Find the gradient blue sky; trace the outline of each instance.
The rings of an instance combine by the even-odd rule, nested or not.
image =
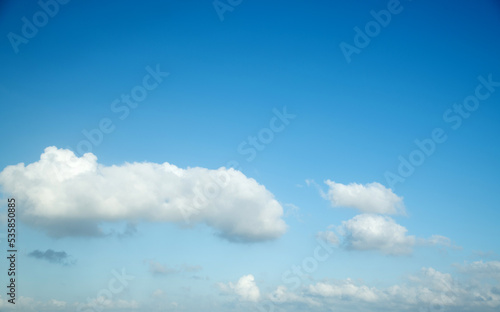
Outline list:
[[[0,6],[0,113],[1,170],[11,165],[36,163],[47,146],[71,150],[80,156],[77,146],[85,137],[82,131],[97,128],[102,118],[110,118],[115,128],[91,149],[100,164],[121,166],[126,162],[169,163],[181,168],[196,167],[215,169],[237,160],[237,169],[266,188],[281,205],[287,232],[269,240],[246,243],[232,242],[213,234],[214,228],[201,224],[185,229],[181,223],[126,219],[103,223],[104,232],[121,232],[130,221],[136,231],[127,237],[51,237],[46,230],[23,221],[21,204],[18,221],[19,271],[19,311],[74,311],[78,304],[95,297],[113,276],[111,271],[124,269],[136,278],[103,309],[110,311],[158,309],[177,311],[254,311],[284,284],[290,293],[286,300],[274,300],[277,311],[380,310],[417,311],[430,305],[422,298],[410,304],[377,301],[366,308],[364,297],[342,292],[348,278],[387,295],[389,286],[414,283],[417,290],[426,285],[413,277],[430,268],[466,285],[481,271],[494,279],[477,283],[491,303],[474,307],[475,311],[495,311],[500,305],[499,201],[500,145],[500,86],[495,89],[457,129],[442,115],[474,93],[482,78],[500,82],[500,5],[498,1],[400,1],[401,11],[348,63],[339,46],[343,42],[354,45],[355,27],[363,28],[374,19],[369,11],[387,9],[388,1],[242,1],[220,19],[211,1],[143,1],[107,2],[74,0],[59,6],[59,12],[25,44],[19,44],[17,54],[8,38],[10,32],[21,36],[24,16],[30,19],[42,8],[34,1],[4,1]],[[376,246],[362,251],[339,243],[334,253],[305,279],[299,289],[291,290],[281,275],[313,254],[319,231],[336,232],[343,221],[352,220],[361,212],[347,207],[332,207],[332,202],[320,194],[329,192],[326,179],[345,185],[379,183],[404,200],[406,214],[389,216],[418,240],[407,254],[388,254]],[[448,137],[404,182],[391,185],[386,178],[387,172],[398,173],[399,156],[406,158],[417,148],[414,141],[428,139],[435,128],[442,128]],[[142,83],[148,67],[170,73],[124,120],[110,108],[113,101]],[[250,162],[238,147],[251,136],[257,136],[283,108],[295,117]],[[6,198],[13,196],[22,202],[24,195],[6,192],[17,177],[2,183],[2,212],[6,211]],[[33,256],[33,250],[65,252],[68,257],[54,258]],[[258,299],[246,297],[239,292],[239,284],[261,291]],[[329,283],[343,295],[315,292],[320,283]],[[447,244],[431,244],[432,234],[448,238]],[[6,263],[3,255],[0,281],[6,284]],[[2,292],[0,307],[11,308]],[[6,218],[0,219],[4,234]],[[460,311],[451,303],[445,308]]]

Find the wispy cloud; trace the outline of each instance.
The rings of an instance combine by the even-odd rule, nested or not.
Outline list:
[[[170,266],[166,265],[154,260],[144,260],[148,265],[149,270],[153,275],[162,276],[178,273],[193,273],[201,271],[203,269],[202,266],[196,265],[190,265],[184,264],[176,266]]]

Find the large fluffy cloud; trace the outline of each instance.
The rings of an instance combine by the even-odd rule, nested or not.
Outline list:
[[[344,246],[349,249],[362,250],[377,250],[387,254],[398,255],[411,253],[412,248],[415,243],[415,236],[407,236],[407,229],[395,222],[391,217],[367,214],[361,214],[347,221],[343,221],[338,230],[344,239]]]
[[[70,150],[47,147],[39,160],[26,166],[22,163],[6,167],[0,174],[0,184],[5,192],[12,194],[19,200],[23,220],[46,231],[53,236],[84,235],[103,235],[99,226],[100,222],[128,221],[135,222],[139,220],[185,224],[204,223],[216,229],[217,234],[230,240],[241,241],[256,241],[277,238],[286,231],[286,224],[281,218],[283,214],[283,208],[266,188],[237,170],[224,168],[213,170],[198,167],[183,169],[168,163],[159,164],[146,162],[107,166],[98,163],[96,156],[91,153],[78,157]]]
[[[376,182],[363,185],[362,184],[352,183],[347,185],[328,180],[324,182],[330,187],[325,197],[331,201],[332,206],[337,207],[339,206],[355,208],[362,212],[367,213],[392,214],[404,214],[405,210],[402,197],[397,196],[391,189],[386,188],[382,185]]]

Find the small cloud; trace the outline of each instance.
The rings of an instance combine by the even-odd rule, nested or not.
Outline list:
[[[294,217],[297,221],[302,222],[302,220],[299,212],[300,208],[293,204],[289,203],[287,204],[283,204],[284,207],[286,207],[284,217],[290,217],[288,216]]]
[[[197,272],[202,270],[203,269],[202,266],[196,265],[188,265],[184,264],[182,267],[182,270],[185,272]]]
[[[49,304],[53,306],[54,308],[63,309],[61,308],[66,308],[67,304],[66,302],[57,300],[55,299],[53,299],[49,301]]]
[[[149,263],[149,270],[153,275],[157,275],[162,276],[179,272],[179,270],[177,269],[170,268],[159,263],[155,261],[150,260]]]
[[[145,261],[149,266],[149,271],[154,275],[160,276],[172,274],[185,272],[188,273],[192,273],[201,271],[203,269],[202,266],[196,265],[190,265],[184,264],[181,266],[170,267],[153,260],[145,260]]]
[[[444,236],[438,235],[432,235],[430,238],[426,239],[421,239],[421,238],[417,241],[419,245],[428,246],[434,246],[439,247],[441,251],[445,253],[447,248],[450,248],[454,250],[460,250],[463,248],[460,246],[458,246],[453,243],[452,242],[450,238]]]
[[[399,255],[410,254],[415,243],[415,236],[408,236],[406,228],[398,224],[391,217],[369,214],[361,214],[347,221],[343,221],[341,226],[338,229],[339,234],[343,236],[343,244],[346,249],[357,250],[376,250],[388,255]]]
[[[368,287],[364,285],[358,285],[351,280],[352,279],[348,279],[343,281],[339,281],[335,283],[321,282],[314,285],[309,285],[309,292],[314,295],[323,297],[338,298],[346,300],[352,300],[368,302],[377,302],[382,295],[380,291],[373,287]]]
[[[319,306],[320,304],[318,301],[303,294],[297,294],[289,291],[286,286],[279,285],[276,290],[268,295],[269,300],[273,302],[280,303],[304,303],[313,306]]]
[[[108,310],[116,310],[120,311],[127,310],[135,310],[139,308],[139,304],[137,301],[133,300],[130,301],[122,299],[109,298],[109,296],[100,296],[90,300],[85,303],[77,304],[80,308],[77,310],[86,309],[85,311],[91,311],[95,309],[95,307],[99,307],[99,309],[105,308]]]
[[[439,235],[433,235],[426,241],[431,245],[438,245],[446,247],[451,247],[452,245],[451,241],[449,238]]]
[[[320,185],[315,182],[315,180],[311,179],[306,179],[305,181],[307,186],[309,187],[312,186],[316,188],[321,194],[322,192]]]
[[[347,250],[371,250],[394,256],[411,254],[414,246],[436,246],[440,248],[444,251],[448,248],[459,250],[462,248],[452,243],[451,239],[440,235],[432,235],[429,239],[418,238],[413,235],[407,235],[408,230],[390,217],[376,214],[360,214],[347,221],[343,221],[340,226],[336,226],[332,225],[328,226],[326,231],[321,231],[317,233],[317,238],[322,240],[330,244],[335,245]],[[332,229],[336,230],[333,233]]]
[[[255,282],[254,276],[250,274],[242,276],[235,285],[231,282],[227,283],[229,284],[219,283],[217,284],[222,291],[226,293],[233,293],[237,294],[242,301],[250,301],[255,302],[260,299],[260,291]]]
[[[325,242],[335,246],[339,245],[339,240],[337,236],[334,232],[330,231],[321,231],[317,233],[317,238],[322,240]]]
[[[403,198],[398,196],[389,189],[376,182],[363,185],[362,184],[352,183],[347,185],[335,182],[327,179],[325,182],[330,188],[326,194],[321,191],[322,196],[330,201],[333,207],[345,207],[354,208],[364,213],[368,213],[389,214],[389,215],[398,214],[402,215],[406,214],[403,202]]]
[[[165,292],[161,289],[156,289],[152,294],[151,296],[154,298],[164,298],[166,296]]]
[[[45,251],[35,250],[29,253],[28,256],[31,257],[38,259],[45,260],[49,262],[64,265],[72,265],[76,263],[76,260],[75,260],[65,252],[63,251],[55,251],[51,249],[49,249]]]

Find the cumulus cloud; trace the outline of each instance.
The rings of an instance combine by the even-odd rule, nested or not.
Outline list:
[[[453,288],[456,283],[450,273],[443,273],[436,270],[432,268],[427,268],[423,267],[419,275],[411,276],[409,279],[421,285],[433,290],[440,291],[448,291]]]
[[[24,208],[21,212],[24,221],[45,231],[52,236],[98,236],[104,234],[99,226],[103,222],[124,221],[134,223],[139,221],[162,222],[173,222],[181,225],[203,223],[215,229],[218,235],[232,241],[259,241],[277,238],[285,232],[287,227],[282,218],[284,209],[266,188],[237,170],[223,167],[213,170],[198,167],[183,169],[168,163],[161,164],[146,162],[107,166],[98,163],[96,156],[91,153],[78,157],[70,150],[47,147],[39,160],[26,166],[22,163],[6,167],[0,174],[0,184],[6,193],[15,194]]]
[[[392,286],[385,290],[390,301],[394,303],[399,303],[402,305],[431,305],[435,308],[443,309],[443,307],[458,307],[477,303],[480,293],[485,294],[491,290],[469,285],[462,285],[448,273],[443,273],[431,268],[422,268],[419,274],[408,277],[410,284],[396,285]],[[500,297],[494,300],[498,301]]]
[[[70,265],[75,263],[76,261],[69,256],[66,252],[62,251],[55,251],[51,249],[49,249],[45,251],[35,250],[29,253],[28,256],[31,257],[38,259],[44,260],[49,262],[54,263],[65,265]]]
[[[343,221],[341,226],[338,228],[338,232],[342,235],[344,247],[348,249],[359,250],[377,250],[383,253],[393,255],[410,254],[415,243],[415,236],[407,236],[407,229],[396,223],[391,217],[368,214],[361,214],[347,221]]]
[[[324,181],[329,187],[327,194],[323,194],[324,197],[329,200],[334,207],[348,207],[357,209],[362,212],[367,213],[392,214],[405,214],[405,208],[403,202],[403,198],[398,196],[389,189],[376,182],[363,185],[362,184],[352,183],[347,185],[328,180]]]
[[[391,217],[372,214],[360,214],[347,221],[343,221],[340,226],[329,225],[328,229],[335,229],[336,232],[329,230],[323,231],[319,231],[316,236],[320,239],[332,245],[339,246],[344,249],[351,250],[372,250],[391,255],[406,255],[411,253],[414,246],[436,246],[457,249],[462,248],[453,244],[449,238],[439,235],[432,235],[429,239],[417,238],[412,235],[407,235],[408,230],[394,221]]]
[[[242,276],[235,284],[231,282],[227,284],[219,283],[219,288],[225,292],[231,292],[237,294],[242,301],[250,301],[255,302],[260,299],[260,291],[258,287],[255,282],[254,276],[250,274]]]

